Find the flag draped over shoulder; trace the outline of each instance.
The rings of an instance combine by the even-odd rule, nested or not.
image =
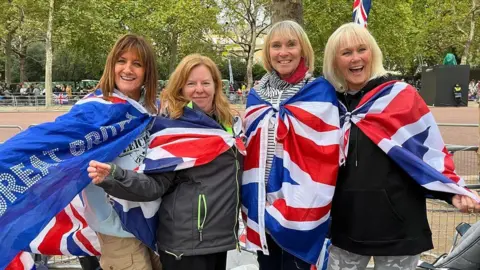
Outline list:
[[[32,257],[29,253],[25,252],[21,252],[17,254],[17,255],[6,268],[5,270],[31,270],[36,269],[34,261]]]
[[[383,84],[369,92],[363,97],[358,105],[352,112],[348,112],[344,104],[339,104],[343,136],[342,145],[342,163],[348,153],[349,132],[352,122],[363,132],[406,172],[416,181],[428,190],[446,192],[455,194],[466,195],[477,201],[480,200],[464,187],[465,183],[456,173],[452,157],[446,148],[437,125],[433,116],[423,100],[412,86],[402,82],[391,81]]]
[[[341,135],[339,126],[338,107],[334,88],[324,78],[319,78],[300,89],[294,96],[280,104],[279,110],[274,109],[270,103],[261,99],[254,89],[250,91],[247,101],[246,117],[247,155],[245,159],[242,186],[242,211],[247,227],[246,248],[253,251],[259,250],[268,255],[266,232],[284,249],[295,256],[314,265],[319,258],[328,228],[328,222],[339,164],[339,142]],[[274,121],[276,126],[276,150],[267,184],[265,183],[268,130],[270,121]]]
[[[367,27],[367,25],[368,15],[371,8],[371,0],[354,0],[352,17],[353,21],[354,22],[361,25],[362,26]]]
[[[69,112],[57,118],[54,122],[46,123],[31,127],[0,145],[0,228],[0,269],[3,269],[23,250],[52,255],[70,254],[75,255],[87,255],[98,254],[98,246],[94,233],[87,225],[83,216],[83,203],[77,195],[91,182],[86,169],[90,160],[97,160],[103,162],[112,161],[150,124],[151,118],[140,104],[118,93],[114,94],[108,101],[101,98],[101,91],[97,91],[78,102]]]
[[[238,136],[241,127],[227,128],[227,132],[222,126],[202,112],[186,107],[181,118],[175,119],[159,116],[155,118],[152,128],[146,157],[142,165],[138,168],[138,172],[153,173],[176,171],[206,164],[210,162],[233,146],[237,147],[240,152],[244,152],[243,143]],[[140,202],[133,202],[113,197],[115,211],[117,212],[125,228],[143,242],[155,250],[156,240],[156,232],[158,225],[158,218],[157,213],[161,200],[146,203]],[[235,122],[241,125],[241,121]]]

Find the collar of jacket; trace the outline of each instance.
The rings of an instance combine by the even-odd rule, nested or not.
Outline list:
[[[215,113],[214,113],[211,115],[206,114],[199,106],[192,101],[190,101],[186,106],[186,107],[191,109],[202,113],[208,116],[212,119],[216,121],[224,130],[233,135],[233,130],[232,126],[227,124],[221,123],[219,122]]]

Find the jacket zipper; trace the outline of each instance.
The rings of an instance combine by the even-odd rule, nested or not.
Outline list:
[[[237,251],[240,251],[240,247],[238,239],[238,233],[237,228],[239,216],[239,211],[238,213],[239,207],[239,183],[238,178],[239,166],[239,162],[237,158],[237,150],[235,147],[235,150],[232,149],[235,159],[235,164],[236,170],[235,174],[236,190],[236,198],[235,217],[235,221],[233,230],[236,243],[236,247]]]
[[[198,211],[197,228],[199,232],[199,237],[201,243],[203,240],[203,229],[204,227],[207,214],[207,210],[206,197],[204,194],[199,194],[198,197]],[[203,206],[204,212],[204,216],[202,222],[200,221],[202,212],[201,211],[202,206]]]

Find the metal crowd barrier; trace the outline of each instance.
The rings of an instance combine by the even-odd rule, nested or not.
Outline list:
[[[45,106],[45,96],[43,95],[38,96],[30,95],[11,94],[7,96],[0,96],[0,106],[19,107],[33,106],[36,107],[41,106]],[[71,95],[64,94],[60,95],[52,95],[52,106],[66,106],[73,105],[79,100],[83,98],[87,94],[85,93],[81,94],[78,93]]]
[[[422,254],[422,260],[432,263],[437,258],[443,254],[448,253],[452,247],[456,226],[462,222],[473,224],[480,220],[480,214],[467,214],[459,212],[459,210],[443,201],[427,199],[427,215],[431,229],[434,249]],[[467,188],[480,190],[480,182],[477,164],[478,157],[477,156],[478,146],[447,145],[447,149],[453,156],[456,166],[456,171],[465,181]]]
[[[20,132],[23,131],[22,127],[18,125],[0,125],[0,129],[8,129],[10,130],[15,129],[19,131],[17,132],[15,132],[15,134]],[[4,142],[2,141],[0,141],[0,144]],[[12,135],[14,135],[13,133]]]

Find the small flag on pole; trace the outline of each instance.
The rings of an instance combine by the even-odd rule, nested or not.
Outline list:
[[[232,69],[230,58],[228,58],[229,72],[229,82],[230,86],[229,89],[230,93],[235,91],[234,88],[234,81]]]
[[[354,22],[361,25],[365,27],[367,27],[367,22],[368,16],[371,6],[371,0],[354,0],[352,17]]]

